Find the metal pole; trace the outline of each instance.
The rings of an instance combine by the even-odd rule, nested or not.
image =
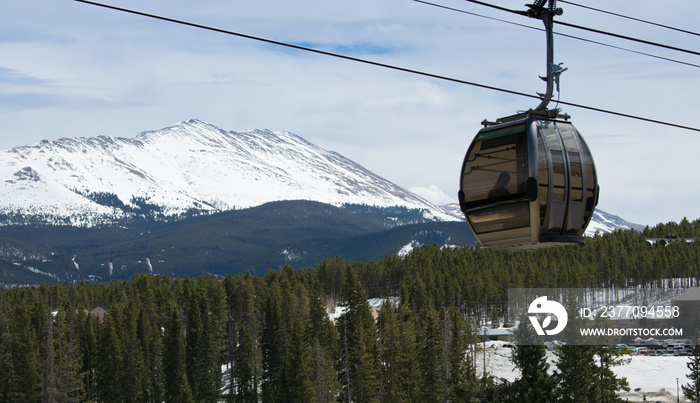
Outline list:
[[[539,77],[547,82],[545,94],[537,93],[542,98],[541,102],[533,111],[546,112],[548,105],[552,98],[555,82],[557,86],[557,91],[559,91],[559,76],[565,69],[560,68],[559,65],[554,64],[554,48],[553,25],[554,16],[563,14],[563,10],[556,7],[556,0],[538,0],[533,3],[535,4],[527,5],[531,8],[524,14],[532,18],[541,19],[544,23],[546,35],[546,43],[547,47],[546,52],[546,75]]]
[[[553,22],[554,13],[548,9],[544,9],[541,14],[541,18],[545,26],[547,50],[546,51],[546,91],[540,104],[534,109],[537,111],[545,111],[553,95],[554,85],[554,75],[552,72],[552,67],[554,64],[554,55]]]

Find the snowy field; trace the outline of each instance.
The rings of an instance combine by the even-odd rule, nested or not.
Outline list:
[[[686,365],[691,357],[659,356],[632,356],[629,364],[613,368],[618,377],[626,377],[630,387],[630,392],[621,392],[620,396],[632,402],[642,402],[645,393],[649,402],[677,402],[677,377],[680,385],[690,383],[686,376],[689,372]],[[510,360],[512,349],[504,346],[505,342],[493,341],[486,343],[486,371],[495,377],[513,381],[518,377],[519,373]],[[477,375],[481,376],[483,372],[484,362],[483,350],[479,348],[476,358]],[[556,366],[556,357],[552,351],[548,351],[548,359],[551,370]],[[680,389],[680,402],[687,402],[683,395]]]

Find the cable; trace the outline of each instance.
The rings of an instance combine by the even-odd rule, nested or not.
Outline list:
[[[662,60],[679,64],[686,65],[691,67],[700,68],[700,65],[695,64],[679,60],[656,55],[644,52],[634,50],[618,46],[583,38],[561,33],[554,32],[553,34],[565,37],[603,46],[632,53]]]
[[[531,29],[533,30],[544,31],[544,29],[534,27],[524,24],[517,23],[493,17],[491,17],[480,14],[459,9],[438,4],[422,0],[412,0],[415,2],[424,4],[448,10],[479,17],[495,21],[506,23],[512,25]]]
[[[477,87],[529,98],[540,99],[539,96],[468,81],[391,65],[354,57],[301,46],[222,29],[147,13],[95,2],[87,0],[73,0],[82,3],[113,10],[159,20],[220,33],[244,38],[281,46],[352,61],[375,66],[423,76]],[[589,110],[668,126],[683,129],[700,132],[700,128],[696,128],[668,122],[593,107],[563,101],[559,101],[560,104],[571,106],[577,108]]]
[[[618,34],[613,33],[606,31],[580,26],[578,25],[555,20],[554,22],[560,25],[566,26],[600,34],[611,36],[618,38],[637,42],[645,44],[664,48],[677,51],[691,54],[700,56],[700,52],[685,49],[650,41]]]
[[[563,0],[559,0],[560,2],[583,8],[607,14],[627,19],[660,27],[696,36],[700,36],[700,33],[698,33],[666,25],[645,20],[616,13],[584,5],[579,4],[572,2]]]
[[[654,58],[679,64],[686,65],[691,67],[700,68],[700,65],[656,55],[618,46],[583,38],[558,32],[554,32],[554,34],[560,36],[578,40],[623,51]],[[543,32],[546,31],[542,28],[533,27],[525,24],[517,23],[497,18],[487,16],[463,10],[442,5],[422,0],[412,0],[415,2],[465,14],[500,22]]]
[[[477,0],[464,0],[466,1],[477,4],[503,11],[519,15],[522,15],[527,16],[527,13],[525,11],[521,11],[515,10],[500,6],[489,3],[484,2]]]
[[[612,36],[618,38],[664,48],[677,51],[696,55],[700,56],[700,52],[699,52],[658,43],[641,39],[613,33],[606,31],[586,27],[555,20],[554,22],[558,24],[604,35]],[[527,13],[523,11],[514,10],[477,0],[465,0],[465,1],[481,5],[499,10],[521,15],[527,16]]]

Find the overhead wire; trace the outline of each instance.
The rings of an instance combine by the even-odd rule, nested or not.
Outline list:
[[[87,0],[73,0],[78,2],[108,9],[195,28],[239,37],[294,49],[323,55],[408,73],[476,87],[540,100],[539,96],[479,83],[420,71],[341,54],[260,37],[209,26],[177,19],[157,15]],[[692,131],[700,132],[700,128],[693,127],[609,110],[565,101],[559,101],[560,104],[582,109],[638,120]]]
[[[480,14],[468,11],[447,6],[443,5],[422,0],[412,0],[415,2],[424,4],[444,9],[461,13],[482,18],[487,19],[494,21],[501,22],[516,26],[530,29],[535,30],[544,31],[544,29],[535,27],[528,25],[514,22],[498,18],[487,16]]]
[[[700,65],[679,60],[652,54],[597,41],[558,32],[554,32],[555,35],[590,43],[636,54],[679,64],[686,65],[691,67],[700,68]],[[544,29],[493,17],[487,16],[480,14],[439,4],[422,0],[412,0],[415,2],[440,8],[490,20],[530,29],[544,32]]]
[[[700,33],[695,32],[684,29],[679,28],[646,20],[625,15],[596,8],[564,0],[558,0],[559,2],[598,12],[623,18],[643,23],[672,30],[679,32],[697,36],[700,36]]]
[[[602,30],[586,27],[557,20],[553,23],[578,29],[618,38],[653,46],[700,56],[700,52],[655,42]],[[464,0],[468,2],[503,11],[523,16],[527,16],[527,13],[523,11],[515,10],[478,0]]]
[[[586,27],[562,21],[555,20],[554,22],[557,24],[569,27],[609,36],[654,46],[695,55],[700,56],[700,52],[669,45],[642,39],[614,33],[593,28]]]

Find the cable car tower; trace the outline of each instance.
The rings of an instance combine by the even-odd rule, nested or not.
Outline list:
[[[539,95],[542,101],[536,108],[491,122],[486,120],[468,149],[461,169],[459,197],[460,207],[477,239],[487,248],[524,251],[550,247],[584,243],[583,233],[591,219],[598,200],[599,190],[595,166],[590,152],[581,135],[569,121],[570,115],[560,113],[559,109],[548,109],[555,87],[559,93],[560,74],[567,70],[554,62],[553,39],[553,16],[562,14],[562,10],[556,7],[556,0],[538,0],[521,14],[544,21],[547,40],[547,60],[546,75],[540,78],[546,82],[546,92]]]

